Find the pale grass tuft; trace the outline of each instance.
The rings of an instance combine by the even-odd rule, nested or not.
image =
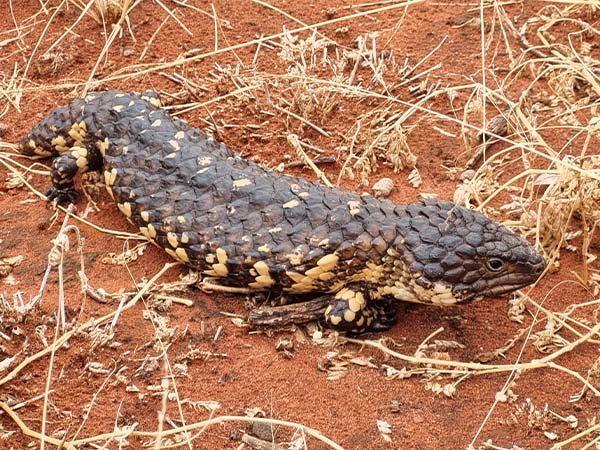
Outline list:
[[[92,0],[92,7],[88,9],[87,14],[100,25],[113,24],[120,20],[128,10],[134,0]],[[82,0],[69,0],[75,5],[84,11],[88,7],[89,1],[85,2]]]

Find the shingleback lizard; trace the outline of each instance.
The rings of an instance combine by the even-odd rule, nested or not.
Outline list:
[[[117,91],[94,92],[48,114],[20,143],[21,153],[54,157],[51,170],[52,184],[47,198],[65,204],[77,198],[72,178],[83,172],[103,170],[106,187],[122,212],[147,237],[174,258],[227,285],[248,287],[252,291],[269,291],[298,299],[328,296],[323,322],[337,330],[356,332],[385,330],[394,323],[393,299],[437,305],[449,305],[484,297],[497,297],[535,282],[545,268],[544,260],[527,241],[497,222],[447,201],[429,200],[403,205],[326,186],[297,177],[278,174],[245,159],[182,120],[172,117],[161,107],[156,94],[148,90],[140,95]]]

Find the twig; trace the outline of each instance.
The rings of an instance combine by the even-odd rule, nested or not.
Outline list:
[[[293,134],[289,134],[287,137],[288,142],[293,146],[295,150],[298,155],[315,173],[322,182],[327,186],[331,187],[333,186],[326,176],[316,165],[308,156],[304,151],[301,146],[297,135]]]
[[[214,52],[218,51],[219,46],[218,35],[218,18],[216,10],[214,3],[211,3],[211,5],[213,16],[214,37]]]
[[[163,27],[168,21],[170,17],[171,16],[167,15],[156,29],[150,38],[147,42],[139,58],[139,61],[143,60],[146,54],[154,40],[156,38]]]
[[[328,164],[337,162],[337,158],[333,156],[318,156],[312,160],[315,165],[322,164]],[[292,161],[292,162],[284,164],[285,168],[291,168],[304,166],[308,165],[306,161]]]
[[[257,422],[288,427],[300,430],[328,445],[335,450],[346,450],[317,430],[297,423],[282,420],[243,416],[218,416],[207,420],[163,431],[162,436],[165,437],[176,435],[198,429],[205,429],[213,425],[219,425],[228,422],[243,422],[252,423]],[[118,431],[111,433],[107,433],[91,437],[69,442],[73,446],[78,446],[110,438],[125,436],[136,436],[150,438],[156,438],[157,432],[128,431]]]
[[[271,307],[267,306],[261,306],[250,311],[247,322],[252,327],[278,327],[293,323],[303,323],[321,319],[326,308],[331,302],[331,298],[326,295],[316,299],[285,305]]]
[[[191,36],[193,36],[193,34],[174,13],[177,11],[177,7],[173,10],[171,10],[164,5],[160,0],[156,0],[160,7],[164,9],[166,13],[174,19],[180,26],[185,32]]]
[[[571,351],[578,346],[587,341],[600,332],[600,323],[597,323],[589,332],[562,348],[542,358],[525,363],[497,365],[442,360],[429,358],[416,357],[402,354],[394,351],[385,346],[382,341],[362,340],[347,338],[347,341],[376,348],[385,353],[395,358],[414,364],[422,364],[434,366],[467,369],[472,370],[474,375],[522,370],[520,371],[542,368],[546,367],[559,368],[555,363],[549,364],[554,360],[563,355]],[[600,396],[600,391],[584,379],[584,383],[596,396]],[[434,369],[438,372],[443,369]]]
[[[319,127],[306,119],[293,112],[279,106],[275,104],[270,105],[278,111],[288,115],[296,119],[312,128],[316,131],[326,137],[331,137],[329,133]]]
[[[44,435],[29,428],[11,408],[6,402],[0,400],[0,407],[15,423],[23,433],[25,435],[34,438],[42,443],[49,443],[57,446],[60,450],[61,446],[68,450],[77,450],[76,447],[68,443],[66,443],[61,440]]]
[[[42,350],[26,358],[10,372],[0,380],[0,386],[12,381],[25,367],[49,353],[57,350],[66,342],[75,335],[87,330],[92,329],[114,317],[115,313],[114,311],[103,316],[93,320],[88,321],[64,334],[57,339],[50,345]],[[123,311],[130,309],[141,299],[157,280],[167,271],[172,268],[180,265],[180,263],[166,263],[160,271],[156,273],[128,303],[123,307]]]
[[[242,443],[246,444],[250,447],[254,449],[261,450],[285,450],[288,446],[279,445],[250,435],[245,432],[240,439]]]

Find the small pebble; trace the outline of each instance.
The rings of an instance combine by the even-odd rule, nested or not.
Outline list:
[[[129,57],[134,55],[134,50],[130,48],[125,48],[122,53],[124,57]]]
[[[413,416],[413,421],[415,424],[419,424],[424,422],[425,420],[426,419],[422,416],[417,414]]]
[[[265,441],[272,442],[274,437],[274,431],[270,423],[260,422],[254,422],[252,425],[252,431],[253,435]]]
[[[394,181],[389,178],[382,178],[373,185],[372,189],[375,197],[382,197],[384,198],[389,196],[391,192],[394,187]]]

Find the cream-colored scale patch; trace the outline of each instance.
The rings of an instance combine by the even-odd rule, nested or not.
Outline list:
[[[74,128],[71,128],[68,132],[69,135],[77,144],[81,144],[83,141],[83,137],[80,133],[79,131]]]
[[[33,154],[44,157],[54,156],[52,152],[40,147],[36,147],[34,144],[34,147],[31,147]]]
[[[282,228],[280,227],[275,227],[268,230],[271,233],[276,233],[282,231]]]
[[[359,282],[360,281],[374,282],[382,278],[386,274],[385,267],[374,263],[368,262],[366,267],[349,277],[350,280]]]
[[[84,121],[78,123],[74,123],[68,133],[71,138],[75,140],[77,144],[81,144],[83,141],[87,132],[87,127]]]
[[[180,247],[175,250],[175,254],[177,255],[179,259],[185,263],[189,263],[190,261],[188,256],[186,252],[183,248]]]
[[[87,158],[87,154],[88,154],[87,148],[83,147],[73,147],[73,155],[78,158]]]
[[[172,232],[168,232],[167,235],[167,240],[169,243],[173,248],[177,248],[179,245],[179,243],[178,238],[176,234]]]
[[[328,318],[330,323],[335,326],[342,322],[342,317],[335,315],[331,315],[332,308],[331,304],[326,310],[324,314]]]
[[[263,289],[268,288],[275,284],[275,280],[274,280],[269,276],[260,275],[255,278],[255,282],[248,283],[250,287],[256,289]]]
[[[335,275],[337,274],[330,272],[323,272],[325,273],[321,273],[318,277],[319,280],[324,281],[329,281],[337,276]]]
[[[168,248],[164,248],[165,252],[171,256],[173,258],[177,260],[180,260],[180,258],[178,254],[172,249]]]
[[[141,218],[146,222],[149,222],[150,218],[149,213],[148,211],[142,211],[140,214]]]
[[[209,156],[203,156],[198,158],[198,164],[204,166],[210,165],[213,161],[213,159]]]
[[[391,296],[399,300],[416,303],[422,303],[417,297],[413,291],[409,289],[402,285],[396,286],[388,286],[386,285],[377,289],[380,294],[384,296]]]
[[[433,292],[432,290],[424,288],[412,280],[410,284],[416,298],[418,302],[423,303],[430,303]]]
[[[198,174],[202,174],[208,171],[210,169],[207,167],[201,169],[196,172]]]
[[[178,141],[176,140],[170,140],[169,143],[174,149],[179,150],[180,150],[180,145]]]
[[[347,204],[348,205],[350,214],[353,216],[360,212],[360,207],[359,209],[360,203],[361,202],[354,200],[350,200],[352,201],[348,201]]]
[[[348,288],[344,288],[337,292],[337,293],[335,297],[339,299],[349,300],[350,298],[354,297],[355,293],[354,291]]]
[[[115,197],[112,189],[111,186],[107,185],[106,184],[106,189],[112,199],[115,200]]]
[[[121,112],[125,109],[125,105],[115,105],[112,109],[117,112]]]
[[[147,227],[139,227],[140,232],[148,239],[151,239],[149,232]]]
[[[297,266],[295,265],[300,265],[304,256],[303,254],[295,253],[291,253],[286,255],[286,258],[289,260],[292,265]]]
[[[226,265],[221,263],[214,263],[216,264],[212,264],[212,268],[216,275],[220,277],[225,277],[229,274],[228,269]]]
[[[306,198],[309,197],[310,194],[307,192],[301,192],[297,195],[302,198]]]
[[[167,158],[171,159],[176,157],[177,155],[177,153],[176,152],[172,152],[170,153],[164,157]]]
[[[186,223],[186,220],[184,216],[180,215],[178,216],[177,217],[177,221],[182,224]]]
[[[226,264],[228,260],[228,256],[226,252],[226,251],[221,248],[217,248],[216,253],[216,255],[217,259],[220,264]]]
[[[314,284],[315,280],[309,276],[303,276],[300,280],[288,288],[285,288],[284,291],[301,294],[311,292],[315,290],[315,286]]]
[[[71,153],[76,159],[76,164],[79,169],[83,169],[87,168],[88,163],[87,156],[88,153],[86,148],[82,147],[73,147]]]
[[[125,202],[123,203],[118,203],[117,205],[118,207],[124,215],[128,218],[130,218],[132,214],[132,210],[131,205],[129,202]]]
[[[317,279],[319,276],[319,275],[323,273],[323,269],[322,268],[317,266],[306,271],[305,274],[307,276],[313,279]]]
[[[354,322],[354,321],[356,317],[356,313],[348,309],[344,311],[344,320],[347,322]]]
[[[142,99],[143,99],[157,108],[162,106],[161,100],[155,97],[143,96]]]
[[[181,236],[181,241],[184,245],[185,244],[189,243],[189,235],[185,232],[183,232]]]
[[[298,206],[301,203],[296,199],[294,199],[282,205],[283,208],[286,209],[290,209]]]
[[[109,172],[107,169],[104,173],[105,183],[108,189],[109,187],[113,185],[116,179],[117,174],[117,170],[116,168],[112,168]]]
[[[268,253],[272,250],[270,248],[267,244],[263,244],[257,248],[258,251],[264,253]]]
[[[348,305],[350,310],[354,312],[357,312],[361,310],[366,306],[366,302],[364,296],[361,292],[355,292],[353,297],[348,300]]]
[[[109,147],[109,142],[108,138],[105,138],[104,141],[99,141],[101,140],[96,141],[96,146],[97,148],[100,152],[102,156],[105,156],[107,151]]]
[[[265,289],[270,287],[275,284],[275,280],[271,277],[268,265],[263,261],[257,261],[253,266],[256,273],[255,278],[255,282],[249,283],[249,287],[256,289]],[[252,269],[250,272],[252,273]]]
[[[430,298],[430,302],[436,305],[443,306],[450,306],[455,304],[459,301],[453,294],[451,288],[440,283],[434,283],[433,290],[434,294]]]
[[[301,281],[305,278],[304,275],[301,274],[297,272],[288,271],[287,270],[286,275],[296,283],[301,283]]]
[[[339,260],[339,256],[334,254],[329,254],[324,256],[317,261],[317,265],[321,268],[323,272],[325,272],[329,271],[334,268],[337,264]]]
[[[205,259],[208,264],[212,264],[215,263],[216,259],[216,255],[211,253],[210,253],[205,256]]]
[[[252,184],[252,182],[248,179],[240,179],[238,180],[234,180],[233,182],[233,186],[234,190],[237,190],[242,187],[247,186]]]
[[[391,247],[389,247],[386,251],[387,255],[391,256],[392,258],[396,259],[401,257],[401,254],[393,248]],[[401,244],[404,244],[404,241],[402,240]]]
[[[152,121],[151,127],[160,127],[162,122],[161,123],[161,119],[156,119],[153,123]]]
[[[157,232],[155,228],[152,224],[148,224],[148,232],[149,236],[151,239],[155,239],[157,234]]]
[[[262,261],[257,261],[253,266],[259,275],[266,276],[270,276],[269,272],[269,268],[266,262]]]
[[[63,136],[59,135],[52,139],[51,142],[52,146],[56,149],[57,152],[62,153],[68,150],[70,148],[66,145],[66,141]]]
[[[185,136],[185,132],[181,130],[175,134],[175,138],[179,140],[183,139]]]

